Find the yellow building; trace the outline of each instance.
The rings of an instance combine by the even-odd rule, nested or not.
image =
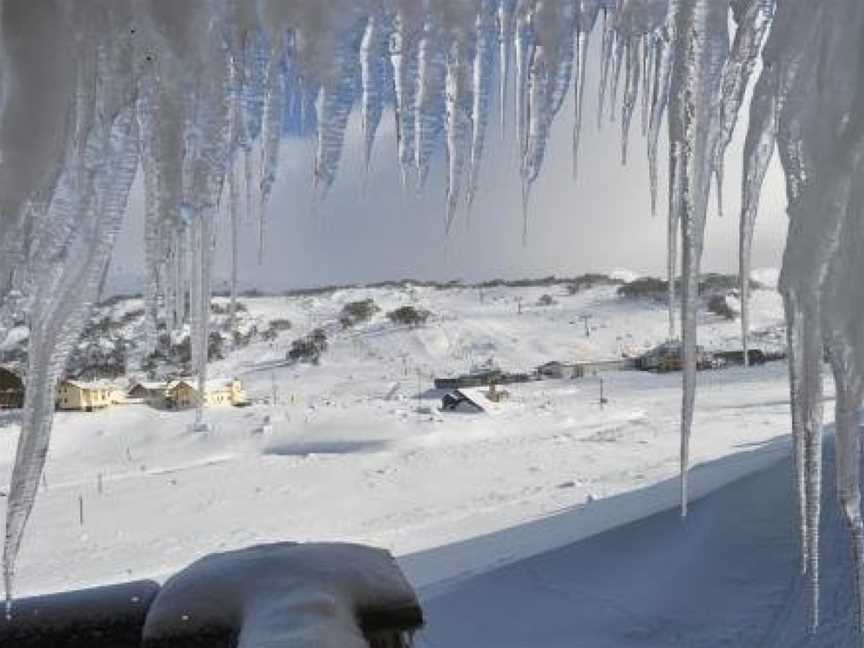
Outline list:
[[[92,383],[70,380],[64,380],[58,384],[56,405],[58,409],[64,410],[91,411],[108,407],[117,402],[118,389],[109,383],[96,382]]]
[[[236,378],[230,381],[220,380],[207,381],[203,402],[204,406],[244,406],[249,404],[248,397],[241,381]],[[178,409],[184,409],[198,406],[200,399],[197,379],[182,379],[170,383],[166,392],[166,399],[170,407]]]

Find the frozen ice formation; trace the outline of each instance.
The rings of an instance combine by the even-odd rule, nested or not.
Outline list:
[[[864,347],[860,290],[864,92],[861,84],[864,8],[857,0],[518,0],[186,0],[118,0],[10,2],[0,4],[0,210],[0,334],[25,311],[32,326],[27,398],[7,509],[4,569],[7,596],[11,596],[15,561],[49,443],[55,383],[100,286],[134,173],[144,173],[147,338],[163,323],[170,329],[191,323],[193,356],[201,381],[206,378],[210,269],[217,218],[227,218],[232,239],[232,304],[236,300],[237,228],[243,214],[256,220],[263,241],[265,208],[278,168],[283,133],[316,138],[313,182],[317,199],[323,199],[336,179],[350,114],[357,109],[368,168],[381,121],[392,115],[396,129],[396,156],[403,186],[422,190],[439,150],[446,163],[445,226],[476,201],[490,117],[516,139],[526,222],[530,190],[543,169],[556,114],[571,101],[575,116],[572,138],[574,176],[582,130],[589,41],[600,41],[598,118],[621,116],[621,158],[632,156],[635,113],[639,112],[648,160],[652,214],[659,200],[661,142],[668,141],[668,225],[669,335],[675,337],[678,316],[684,352],[681,446],[681,511],[686,515],[688,462],[696,388],[696,298],[710,192],[722,180],[725,152],[744,106],[749,110],[744,155],[740,247],[743,341],[747,345],[749,260],[763,179],[775,148],[786,175],[790,225],[781,283],[789,327],[790,385],[803,569],[811,580],[813,627],[818,623],[819,522],[821,489],[822,358],[828,356],[837,390],[838,487],[855,544],[858,591],[864,589],[864,525],[860,511],[857,413],[864,395]],[[680,268],[680,312],[674,305]]]

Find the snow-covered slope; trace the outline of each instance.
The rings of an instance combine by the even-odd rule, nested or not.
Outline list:
[[[507,286],[442,288],[409,284],[399,287],[345,289],[301,297],[268,297],[244,299],[251,315],[263,322],[285,317],[294,324],[293,337],[323,326],[330,340],[330,349],[322,362],[329,367],[340,366],[343,377],[365,365],[381,375],[381,364],[400,369],[391,376],[396,380],[406,367],[416,377],[416,372],[439,375],[465,371],[491,360],[504,370],[525,371],[551,360],[571,361],[612,359],[644,351],[666,339],[668,327],[665,305],[650,299],[627,299],[617,296],[618,286],[602,286],[570,294],[567,281],[546,285],[522,287]],[[214,373],[244,372],[250,374],[285,358],[284,339],[277,342],[256,344],[214,366]],[[754,291],[752,323],[756,335],[767,332],[782,338],[782,300],[772,288]],[[740,348],[739,324],[702,310],[700,317],[700,343],[710,349]],[[337,321],[344,305],[363,299],[372,299],[381,310],[369,322],[344,331]],[[385,314],[407,304],[432,312],[428,325],[415,329],[392,325]],[[585,336],[583,316],[589,317],[590,337]],[[552,305],[541,305],[541,299],[548,294]],[[310,373],[333,375],[332,371]]]

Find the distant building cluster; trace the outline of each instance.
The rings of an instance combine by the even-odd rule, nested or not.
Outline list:
[[[87,382],[72,380],[63,380],[58,384],[56,405],[58,410],[83,411],[91,412],[116,405],[146,404],[160,409],[179,410],[197,407],[200,403],[207,407],[229,406],[242,407],[250,404],[244,385],[239,379],[207,381],[202,395],[197,379],[185,378],[165,382],[136,382],[128,389],[121,388],[107,381]]]

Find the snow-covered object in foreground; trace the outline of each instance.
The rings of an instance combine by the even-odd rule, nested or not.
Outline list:
[[[184,640],[236,637],[237,648],[260,648],[266,646],[290,646],[294,648],[406,648],[412,644],[412,635],[422,624],[422,614],[415,594],[388,552],[359,545],[278,543],[205,557],[169,580],[164,586],[151,607],[144,630],[144,646],[150,648],[167,647]]]

